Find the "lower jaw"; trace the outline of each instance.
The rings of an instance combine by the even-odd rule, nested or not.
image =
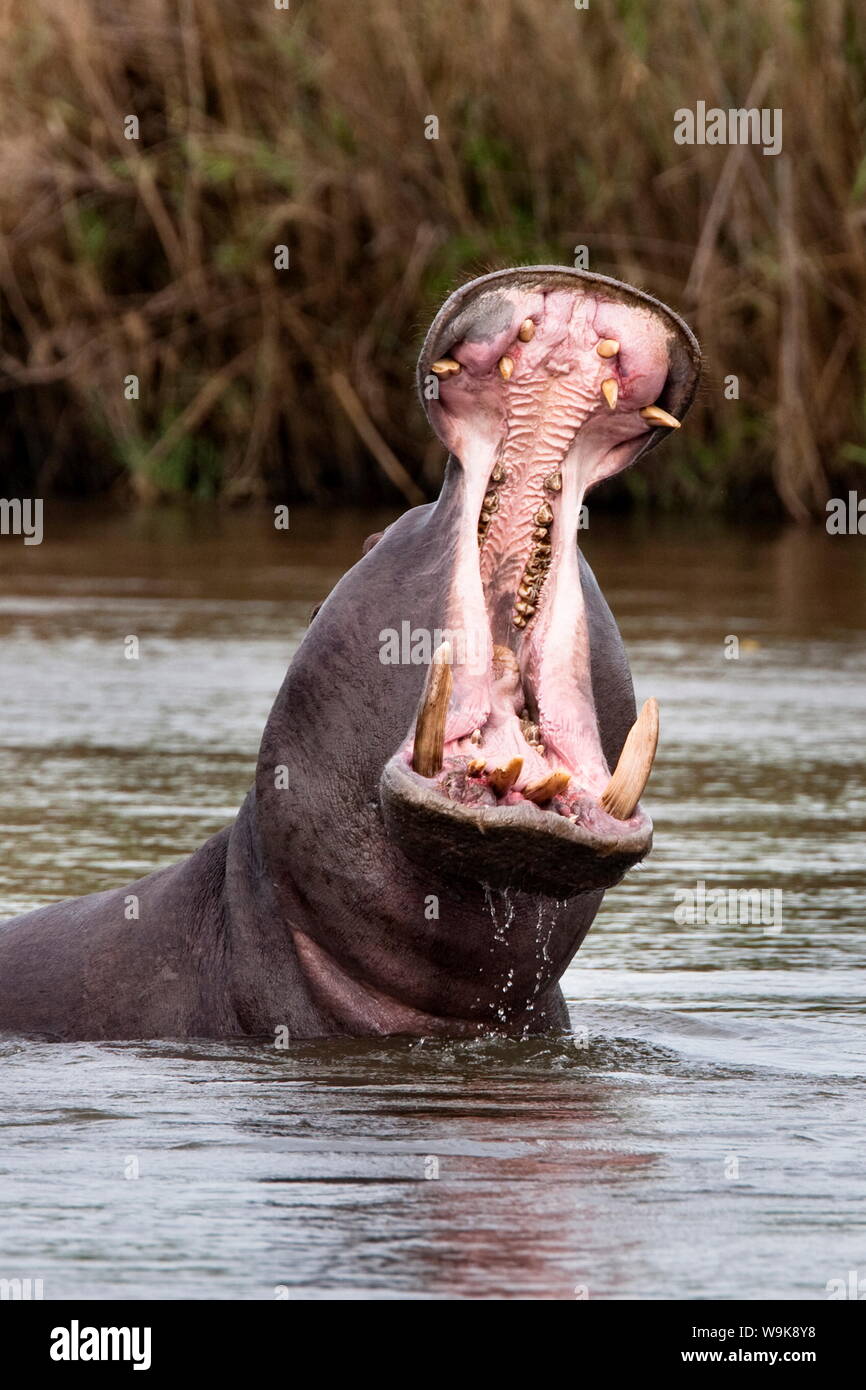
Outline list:
[[[561,899],[609,888],[651,850],[652,822],[642,811],[627,823],[615,822],[593,803],[584,803],[582,815],[573,819],[547,812],[528,800],[481,809],[444,798],[436,787],[414,771],[400,752],[386,764],[380,783],[380,798],[386,830],[408,859],[432,876],[498,889],[511,888]]]

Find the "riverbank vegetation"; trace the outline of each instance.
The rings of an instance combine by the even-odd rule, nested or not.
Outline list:
[[[594,0],[582,11],[566,0],[368,0],[292,0],[288,9],[215,0],[141,0],[129,7],[98,0],[8,0],[0,12],[0,412],[0,492],[115,492],[147,501],[171,494],[381,503],[435,496],[443,457],[413,399],[413,364],[426,325],[444,295],[469,276],[507,264],[574,261],[576,247],[586,247],[589,269],[634,282],[672,305],[694,326],[706,354],[707,373],[689,427],[610,487],[612,499],[675,508],[784,510],[799,518],[822,512],[826,496],[862,482],[866,465],[866,155],[866,11],[853,0],[666,0]],[[705,105],[782,111],[782,151],[766,156],[759,145],[677,145],[675,111]]]

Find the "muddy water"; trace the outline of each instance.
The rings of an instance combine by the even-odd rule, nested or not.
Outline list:
[[[866,691],[866,541],[813,533],[649,527],[593,517],[585,548],[626,635],[639,695],[661,700],[664,743],[647,802],[657,822],[657,850],[608,900],[565,982],[574,1035],[544,1042],[325,1042],[278,1053],[257,1044],[54,1045],[0,1040],[0,1277],[42,1278],[45,1297],[273,1298],[278,1287],[291,1297],[500,1298],[766,1297],[825,1299],[827,1280],[866,1273],[864,1181],[866,899],[864,754]],[[125,882],[190,850],[231,817],[250,780],[263,721],[307,617],[382,519],[295,514],[289,535],[274,533],[263,516],[172,512],[125,518],[53,508],[41,547],[0,539],[0,918],[55,898]],[[717,890],[754,890],[748,921],[727,921]],[[123,658],[126,637],[140,638],[140,660]],[[738,660],[724,657],[729,636],[740,639]]]

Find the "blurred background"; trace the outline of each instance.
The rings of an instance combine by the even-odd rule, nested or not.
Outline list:
[[[291,0],[288,9],[215,0],[139,0],[131,7],[98,0],[5,0],[0,8],[0,474],[4,495],[110,495],[126,502],[188,497],[394,506],[436,495],[444,457],[414,399],[413,365],[428,319],[454,286],[491,268],[531,262],[573,263],[576,246],[588,247],[589,269],[626,279],[668,302],[694,326],[706,354],[706,378],[687,431],[603,491],[602,505],[821,516],[825,500],[864,478],[866,303],[866,8],[856,0],[665,0],[594,0],[582,11],[569,0],[367,0]],[[697,105],[783,109],[783,153],[766,157],[757,146],[676,145],[673,112]],[[139,377],[139,399],[125,399],[124,378]],[[275,269],[274,246],[288,247],[289,268]],[[138,116],[139,139],[125,138],[127,116]],[[725,398],[727,377],[738,377],[739,399]],[[438,118],[438,139],[424,138],[429,116]]]

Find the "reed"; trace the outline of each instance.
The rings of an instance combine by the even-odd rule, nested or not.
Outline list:
[[[92,491],[121,486],[143,500],[176,493],[356,502],[432,495],[443,455],[411,401],[413,364],[425,323],[445,293],[471,274],[513,263],[572,262],[576,245],[588,246],[590,268],[636,283],[678,308],[695,327],[706,353],[707,376],[689,429],[612,487],[611,496],[686,508],[783,508],[799,518],[821,510],[828,492],[859,484],[866,464],[863,364],[866,345],[866,162],[861,131],[866,103],[866,9],[855,0],[665,0],[592,0],[584,12],[565,0],[366,0],[292,0],[289,10],[217,0],[61,0],[4,0],[0,8],[0,377],[4,492]],[[673,111],[701,102],[726,108],[750,105],[783,109],[784,151],[773,158],[754,146],[677,146]],[[274,246],[289,247],[289,269],[274,269]],[[139,117],[139,140],[124,138],[126,116]],[[125,399],[126,377],[138,377],[139,399]],[[439,139],[424,138],[429,115],[439,119]],[[738,377],[739,398],[727,399],[725,379]]]

